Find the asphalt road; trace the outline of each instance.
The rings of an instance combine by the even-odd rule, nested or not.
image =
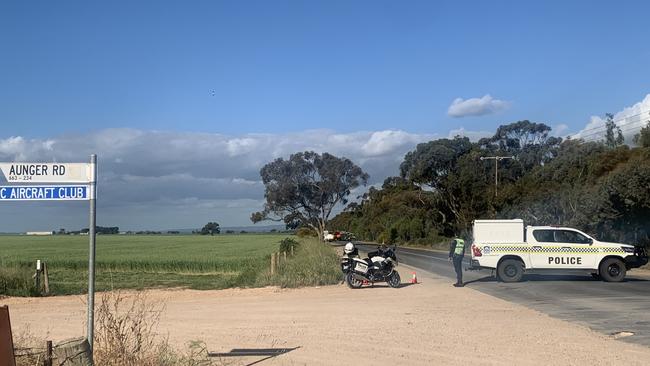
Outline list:
[[[489,270],[464,271],[464,280],[467,286],[490,295],[535,309],[556,318],[583,324],[594,330],[609,335],[624,331],[635,335],[619,338],[625,341],[650,346],[650,277],[636,269],[629,272],[625,282],[617,283],[609,283],[594,279],[587,273],[566,272],[559,271],[539,273],[527,273],[520,283],[504,283],[497,281]],[[397,256],[399,262],[449,279],[450,286],[455,280],[455,273],[446,253],[406,248],[397,248]],[[375,250],[376,246],[358,244],[361,251]],[[464,261],[469,265],[468,256]]]

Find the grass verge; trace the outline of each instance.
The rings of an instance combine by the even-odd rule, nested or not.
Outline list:
[[[300,240],[300,244],[293,257],[289,256],[285,262],[282,258],[276,274],[271,275],[269,271],[261,273],[257,281],[258,285],[273,285],[291,288],[295,287],[329,285],[338,283],[341,279],[341,273],[339,267],[339,257],[331,246],[318,241],[317,239],[305,238]]]

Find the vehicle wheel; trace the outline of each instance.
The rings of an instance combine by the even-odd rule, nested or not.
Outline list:
[[[401,279],[399,274],[397,271],[393,271],[392,275],[388,278],[388,281],[387,281],[390,287],[394,288],[398,288],[401,284]]]
[[[349,287],[353,289],[357,289],[362,287],[363,283],[362,281],[358,279],[357,279],[351,272],[347,274],[346,278],[346,282]]]
[[[600,275],[604,281],[609,282],[621,282],[625,277],[626,273],[626,269],[625,265],[621,259],[615,258],[607,258],[600,263],[599,270]]]
[[[514,282],[518,282],[522,280],[524,269],[524,264],[520,260],[512,259],[504,259],[499,265],[497,269],[497,273],[498,277],[501,281],[509,283]]]

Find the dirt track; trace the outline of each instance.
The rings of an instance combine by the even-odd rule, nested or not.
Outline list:
[[[258,364],[279,365],[387,364],[406,365],[496,365],[506,364],[527,365],[646,365],[650,363],[650,348],[625,343],[611,339],[580,326],[553,319],[540,313],[492,297],[467,288],[458,289],[451,287],[447,280],[419,275],[420,284],[394,289],[379,285],[374,288],[351,290],[344,286],[282,290],[276,288],[211,291],[176,290],[157,290],[149,292],[150,298],[167,302],[159,329],[160,334],[168,335],[171,342],[181,348],[190,340],[203,340],[212,352],[227,352],[234,348],[300,348]],[[30,326],[32,333],[48,334],[50,339],[58,340],[83,335],[85,312],[84,298],[77,296],[33,299],[17,298],[1,299],[0,304],[9,304],[14,332]],[[234,364],[249,364],[264,357],[249,357],[237,360]],[[401,266],[402,280],[410,279],[411,270]]]

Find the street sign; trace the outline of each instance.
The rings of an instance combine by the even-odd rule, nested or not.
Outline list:
[[[15,162],[11,163],[0,163],[0,169],[8,183],[88,183],[92,181],[92,169],[91,164],[83,163],[22,163]]]
[[[17,162],[7,163],[0,163],[0,170],[10,184],[26,183],[31,185],[22,185],[0,186],[0,201],[66,201],[89,200],[89,252],[88,285],[87,338],[92,356],[94,333],[95,275],[96,243],[96,198],[97,176],[97,156],[93,153],[90,157],[90,163],[21,163]],[[46,183],[58,183],[67,185],[50,185]]]
[[[40,201],[65,200],[69,201],[74,200],[88,200],[91,198],[89,185],[63,185],[59,186],[0,186],[0,201]]]

